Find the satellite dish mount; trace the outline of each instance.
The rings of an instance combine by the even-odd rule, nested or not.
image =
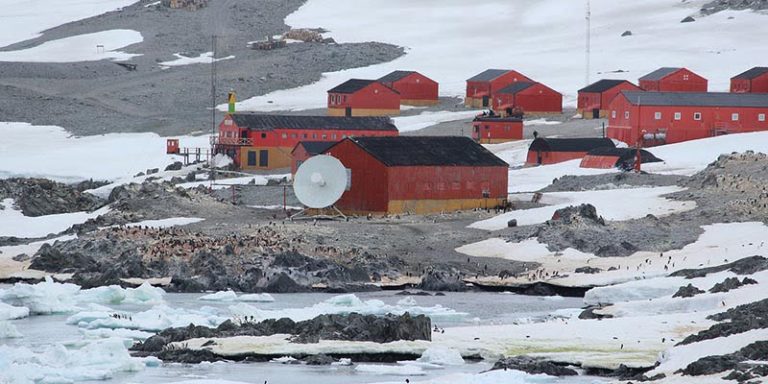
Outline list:
[[[295,195],[306,208],[289,218],[293,220],[303,218],[329,218],[346,217],[334,204],[340,199],[346,189],[348,182],[347,171],[339,160],[327,155],[317,155],[304,162],[298,169],[294,178],[293,187]],[[329,210],[335,213],[331,215],[323,214]],[[321,212],[310,216],[310,212],[314,213]]]

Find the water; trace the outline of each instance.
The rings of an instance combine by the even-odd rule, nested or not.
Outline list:
[[[163,383],[187,380],[205,379],[227,380],[257,383],[303,384],[397,382],[405,382],[405,376],[372,374],[356,372],[353,367],[288,365],[273,363],[205,363],[200,365],[164,364],[158,367],[148,367],[138,372],[120,373],[101,383]],[[492,293],[446,293],[446,296],[413,296],[419,307],[430,307],[438,305],[467,314],[459,316],[447,316],[434,321],[440,328],[476,324],[504,324],[544,317],[558,310],[577,308],[583,304],[580,298],[551,298]],[[36,352],[53,343],[66,343],[85,339],[78,326],[64,324],[68,315],[37,316],[11,321],[24,336],[20,339],[10,339],[0,340],[5,345],[18,347],[24,346]],[[282,310],[310,307],[338,295],[314,293],[302,294],[274,294],[275,302],[247,303],[262,310]],[[198,309],[204,306],[214,307],[226,314],[233,302],[210,302],[197,300],[201,294],[168,294],[165,299],[171,308]],[[478,373],[489,369],[493,362],[478,362],[440,369],[425,369],[426,375],[410,377],[412,383],[454,373]],[[405,297],[390,291],[355,294],[362,300],[379,300],[394,306]],[[123,312],[136,312],[146,310],[152,306],[132,305],[113,305],[114,309]],[[567,383],[592,382],[591,378],[568,379]]]

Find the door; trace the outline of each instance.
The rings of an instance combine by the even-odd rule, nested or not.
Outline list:
[[[346,107],[345,110],[345,116],[347,117],[351,117],[352,115],[352,108],[350,107]]]
[[[541,150],[537,150],[537,164],[541,165],[542,163],[542,152]]]
[[[489,105],[489,97],[487,96],[483,96],[482,101],[482,106],[484,107],[488,107]]]
[[[269,151],[267,150],[260,150],[259,153],[259,166],[262,167],[268,167],[268,157]]]
[[[592,117],[595,119],[599,119],[600,117],[600,109],[598,108],[594,108],[592,111]]]

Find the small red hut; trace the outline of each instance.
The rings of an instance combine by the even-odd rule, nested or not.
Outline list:
[[[540,165],[553,164],[570,160],[583,158],[590,150],[603,147],[615,148],[615,144],[611,139],[605,138],[537,138],[531,144],[528,152],[526,165]]]
[[[523,122],[521,118],[517,117],[503,117],[499,115],[489,116],[477,116],[473,121],[472,138],[479,143],[484,144],[493,144],[523,139]]]
[[[377,80],[381,83],[397,91],[400,95],[400,101],[401,105],[423,106],[438,104],[438,83],[431,79],[415,71],[402,71],[398,70],[390,73]]]
[[[644,76],[639,79],[639,87],[645,91],[668,92],[707,92],[708,84],[707,79],[685,68],[663,67]]]
[[[768,67],[755,67],[731,78],[730,92],[735,93],[768,93]]]
[[[398,92],[391,88],[375,80],[371,80],[351,79],[335,87],[328,91],[328,116],[376,116],[399,115],[400,111],[400,96]]]
[[[579,90],[578,95],[577,107],[578,111],[584,119],[602,118],[607,116],[610,102],[620,91],[627,90],[633,90],[640,91],[641,88],[626,80],[602,79]]]
[[[512,110],[518,109],[527,114],[531,113],[536,114],[562,113],[562,94],[538,82],[531,82],[519,81],[497,91],[493,97],[493,107],[495,110],[505,114],[511,114]]]

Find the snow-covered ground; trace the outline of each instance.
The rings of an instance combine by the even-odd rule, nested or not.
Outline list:
[[[213,52],[206,52],[201,54],[197,57],[188,57],[178,53],[173,54],[178,58],[172,60],[158,63],[160,66],[167,67],[181,66],[195,64],[211,64]],[[235,56],[229,56],[213,60],[217,62],[219,61],[226,60],[235,58]]]
[[[464,96],[465,80],[488,68],[506,68],[515,69],[563,93],[565,105],[575,105],[577,90],[585,85],[585,3],[578,1],[544,0],[534,2],[523,0],[488,0],[473,2],[458,0],[413,2],[408,0],[337,0],[331,8],[325,0],[311,0],[286,19],[286,24],[295,27],[322,27],[330,31],[326,35],[341,43],[375,41],[391,43],[406,48],[406,54],[392,62],[329,73],[316,83],[295,89],[278,91],[237,103],[240,110],[291,110],[321,108],[325,106],[327,90],[350,78],[376,79],[394,70],[417,70],[439,82],[441,96]],[[701,18],[692,23],[679,23],[683,18],[696,13],[706,1],[652,0],[637,2],[620,2],[608,0],[592,0],[590,81],[606,78],[628,79],[634,82],[643,75],[663,66],[686,66],[709,79],[710,90],[727,91],[730,77],[754,66],[764,65],[762,58],[768,57],[768,46],[753,43],[744,37],[766,29],[763,15],[748,11],[728,11]],[[514,36],[514,44],[494,44],[502,36]],[[625,30],[632,30],[633,36],[620,37]],[[483,31],[478,33],[478,24],[467,20],[479,20]]]
[[[492,231],[506,228],[509,220],[516,219],[518,225],[530,225],[543,223],[551,219],[556,210],[570,206],[575,206],[588,203],[594,205],[601,216],[607,220],[618,221],[641,218],[649,214],[661,216],[687,211],[696,208],[695,202],[673,200],[662,197],[668,194],[685,190],[682,188],[674,186],[670,187],[652,187],[575,192],[552,192],[544,194],[540,202],[547,205],[543,207],[521,210],[515,210],[484,220],[473,223],[469,227]],[[626,204],[629,200],[633,204]]]
[[[393,118],[394,123],[400,132],[408,132],[418,130],[445,122],[467,119],[475,116],[482,112],[477,110],[471,110],[467,111],[457,111],[459,112],[443,111],[436,112],[426,111],[418,115],[397,117]]]
[[[11,62],[50,62],[59,63],[89,61],[96,61],[106,59],[118,61],[123,61],[139,55],[122,52],[117,49],[142,42],[143,38],[139,32],[132,30],[110,30],[80,35],[49,41],[33,47],[21,50],[0,52],[0,61]]]
[[[19,210],[13,208],[13,199],[4,199],[0,204],[4,208],[0,210],[0,236],[31,237],[42,237],[52,234],[60,233],[75,224],[79,224],[83,223],[89,219],[95,218],[108,212],[110,208],[106,206],[93,212],[80,212],[66,213],[34,217],[26,216]]]

